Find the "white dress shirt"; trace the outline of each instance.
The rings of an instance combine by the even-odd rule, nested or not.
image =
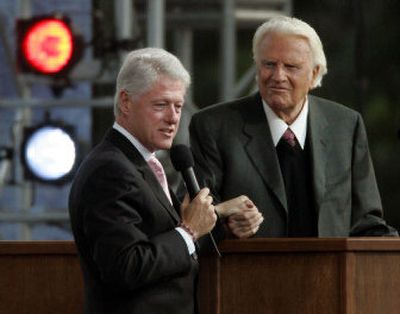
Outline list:
[[[304,149],[307,131],[307,120],[309,108],[308,99],[306,99],[305,103],[300,113],[296,119],[291,125],[287,125],[286,122],[276,115],[275,113],[268,105],[264,100],[262,100],[263,106],[268,122],[274,145],[277,146],[279,141],[286,130],[289,127],[293,132],[302,149]]]

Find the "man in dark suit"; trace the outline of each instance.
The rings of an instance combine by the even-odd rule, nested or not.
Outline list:
[[[361,116],[354,111],[339,104],[307,94],[310,90],[320,85],[323,77],[327,72],[326,60],[321,42],[314,29],[307,24],[294,18],[280,16],[271,19],[258,28],[253,39],[253,55],[257,71],[258,92],[251,96],[206,108],[193,116],[190,127],[191,144],[197,165],[197,172],[201,175],[215,197],[224,200],[240,194],[247,195],[261,211],[265,220],[255,236],[298,236],[338,236],[397,235],[397,231],[387,225],[383,219],[382,207],[368,147],[366,132]],[[231,222],[236,217],[230,217]]]
[[[190,76],[176,57],[162,49],[146,48],[129,53],[118,74],[114,106],[115,122],[100,144],[93,149],[81,165],[71,189],[69,204],[72,229],[77,246],[84,277],[85,289],[85,312],[98,314],[105,313],[158,313],[178,313],[187,314],[196,312],[195,290],[198,266],[197,257],[197,240],[212,230],[217,220],[215,210],[223,217],[233,210],[235,215],[240,215],[244,207],[252,218],[245,227],[236,226],[232,233],[253,235],[262,219],[256,207],[247,198],[241,197],[230,201],[228,209],[222,204],[214,207],[207,188],[202,189],[190,202],[187,196],[180,207],[173,192],[169,190],[163,169],[155,155],[156,150],[170,148],[178,127],[185,94],[190,82]]]

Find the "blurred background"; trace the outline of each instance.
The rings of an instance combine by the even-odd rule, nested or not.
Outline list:
[[[139,0],[58,0],[1,0],[0,5],[0,240],[46,240],[71,239],[67,208],[69,188],[74,171],[84,156],[102,137],[113,121],[112,110],[115,78],[122,58],[131,49],[149,46],[163,47],[177,55],[192,74],[193,84],[188,96],[177,142],[187,143],[187,126],[194,111],[218,102],[246,95],[255,89],[254,72],[251,50],[251,40],[256,27],[273,15],[280,14],[295,16],[311,24],[321,36],[328,62],[328,74],[314,94],[342,103],[361,112],[365,120],[374,164],[384,206],[386,220],[396,228],[400,228],[400,143],[399,139],[400,119],[400,63],[398,55],[400,48],[400,2],[395,0]],[[166,156],[162,156],[172,182],[176,179]],[[40,57],[44,54],[50,56],[50,60]]]

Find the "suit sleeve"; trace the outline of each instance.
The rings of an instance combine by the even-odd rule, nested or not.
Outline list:
[[[162,282],[189,272],[191,265],[191,259],[188,253],[186,243],[174,228],[174,223],[163,208],[150,208],[158,203],[151,197],[149,189],[143,186],[143,181],[116,162],[110,165],[98,168],[90,177],[84,187],[82,196],[86,198],[82,209],[84,213],[82,223],[87,247],[89,248],[91,259],[101,280],[113,287],[125,289],[139,289],[148,285]]]
[[[213,123],[206,124],[206,116],[200,116],[195,114],[192,119],[189,127],[190,135],[190,143],[195,163],[195,169],[196,175],[200,183],[201,187],[207,187],[210,189],[215,205],[222,201],[221,198],[220,191],[223,180],[223,163],[220,152],[218,148],[218,137],[215,130],[209,125]],[[212,232],[214,239],[218,242],[226,238],[228,235],[227,227],[224,219],[219,218],[215,227]],[[200,250],[204,255],[215,250],[211,241],[208,235],[205,235],[198,243]]]
[[[213,196],[217,201],[221,199],[219,193],[223,178],[223,161],[218,148],[218,137],[210,124],[206,126],[206,116],[200,116],[195,114],[192,119],[189,127],[190,135],[190,143],[195,161],[195,170],[201,185],[209,187]]]
[[[381,202],[374,171],[370,155],[365,127],[360,114],[358,116],[354,139],[352,166],[352,227],[350,233],[351,236],[398,236],[397,230],[387,225],[383,218],[383,212]]]

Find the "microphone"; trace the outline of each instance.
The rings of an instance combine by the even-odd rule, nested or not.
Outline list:
[[[173,146],[170,150],[170,155],[171,161],[175,169],[181,173],[191,200],[196,196],[200,189],[198,182],[193,169],[194,165],[194,161],[192,153],[189,147],[183,144],[178,144]],[[221,257],[221,254],[219,250],[216,242],[211,232],[208,233],[211,240],[211,242],[217,254]]]
[[[192,200],[200,190],[200,188],[193,169],[194,165],[194,161],[192,153],[189,147],[183,144],[179,144],[173,146],[170,151],[171,161],[175,169],[181,173],[190,197]]]

